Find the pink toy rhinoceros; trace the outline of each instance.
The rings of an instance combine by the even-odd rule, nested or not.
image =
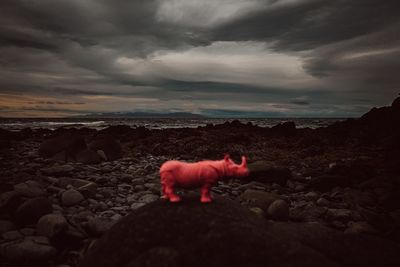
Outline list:
[[[211,202],[212,200],[209,192],[213,184],[221,180],[225,177],[246,177],[249,173],[246,161],[246,157],[242,156],[242,162],[240,165],[236,164],[230,159],[229,155],[225,155],[224,160],[214,161],[207,160],[194,163],[189,163],[178,161],[168,161],[163,164],[160,169],[160,173],[162,189],[163,194],[162,198],[167,199],[171,202],[178,202],[182,199],[174,192],[175,187],[190,189],[201,187],[201,202],[206,203]]]

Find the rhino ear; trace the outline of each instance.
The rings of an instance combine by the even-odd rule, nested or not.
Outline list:
[[[230,159],[230,156],[227,152],[224,156],[224,160],[227,161],[231,160]]]

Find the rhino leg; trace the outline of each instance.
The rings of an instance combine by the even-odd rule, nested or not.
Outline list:
[[[201,197],[200,201],[203,203],[208,203],[212,202],[212,199],[210,195],[210,190],[211,186],[210,184],[206,184],[202,186],[201,191]]]
[[[165,183],[162,182],[161,184],[162,188],[162,192],[161,199],[169,199],[168,195],[166,194],[165,187],[166,189]]]
[[[174,190],[174,186],[172,185],[166,185],[165,188],[165,192],[167,197],[170,201],[171,202],[178,202],[182,199],[177,195],[175,194]]]
[[[174,191],[175,184],[175,180],[174,175],[170,172],[164,172],[160,174],[162,175],[161,176],[162,191],[163,195],[162,198],[165,199],[169,199],[171,203],[172,202],[178,202],[182,199],[177,195],[176,195]]]

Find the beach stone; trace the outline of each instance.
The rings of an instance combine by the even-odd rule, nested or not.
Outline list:
[[[22,239],[23,237],[23,236],[19,231],[13,230],[14,231],[9,231],[4,233],[1,235],[3,239],[7,240],[8,241],[16,240],[18,239]]]
[[[309,193],[305,194],[305,198],[309,200],[314,200],[318,199],[319,195],[318,193],[311,191],[312,192],[307,192]]]
[[[46,193],[42,187],[38,182],[30,180],[26,181],[27,182],[17,184],[14,186],[14,190],[22,196],[27,197],[39,197],[45,195]]]
[[[17,262],[24,262],[28,263],[30,261],[40,261],[47,260],[53,257],[57,252],[55,248],[51,246],[45,244],[41,244],[37,239],[31,238],[26,237],[25,239],[21,241],[5,243],[0,245],[0,254],[9,260]]]
[[[69,189],[62,194],[61,199],[63,205],[66,206],[72,206],[78,204],[82,201],[84,200],[84,196],[78,191],[74,189]]]
[[[352,214],[351,210],[345,209],[328,209],[326,213],[326,217],[331,220],[347,221],[351,219],[352,215]]]
[[[268,218],[281,221],[287,221],[289,217],[289,207],[285,200],[275,200],[268,208],[267,212]]]
[[[85,197],[90,197],[95,195],[97,191],[98,185],[96,183],[92,182],[87,182],[87,184],[80,186],[77,190],[82,193]]]
[[[135,210],[141,207],[145,206],[145,203],[140,203],[136,202],[138,203],[132,203],[130,207],[132,210]]]
[[[268,209],[269,206],[276,200],[280,199],[281,198],[277,195],[272,193],[261,191],[250,189],[248,189],[239,197],[242,203],[243,204],[249,207],[258,207],[262,209],[267,213]]]
[[[39,235],[49,237],[47,238],[51,239],[55,237],[60,234],[64,233],[68,228],[68,224],[64,216],[56,214],[49,214],[41,217],[38,222],[36,226],[36,231]]]
[[[327,207],[330,205],[330,201],[326,200],[328,199],[323,198],[319,198],[316,202],[316,203],[318,206]]]
[[[19,206],[15,213],[15,218],[16,222],[20,225],[25,225],[32,224],[36,223],[39,219],[41,217],[52,212],[52,204],[50,200],[46,198],[42,197],[38,197],[40,198],[35,198],[27,200],[23,204]]]
[[[138,201],[144,203],[150,203],[159,199],[159,196],[151,194],[148,194],[141,196]]]
[[[14,191],[10,191],[0,194],[0,212],[3,213],[13,213],[18,206],[22,203],[22,199],[20,194],[18,192]]]
[[[184,196],[181,203],[171,203],[160,200],[151,203],[133,212],[119,221],[96,242],[80,263],[80,267],[145,266],[149,263],[160,263],[160,266],[170,266],[162,264],[170,263],[174,266],[191,266],[195,267],[206,266],[273,266],[277,267],[296,266],[325,266],[329,267],[348,266],[381,266],[383,254],[385,266],[399,266],[400,260],[398,256],[399,244],[373,236],[363,235],[347,235],[319,224],[281,222],[267,221],[254,214],[248,209],[235,202],[224,198],[216,197],[212,203],[203,205],[198,202],[199,196],[189,197]]]
[[[10,221],[6,220],[0,220],[0,235],[6,232],[16,229],[16,227],[14,223]]]

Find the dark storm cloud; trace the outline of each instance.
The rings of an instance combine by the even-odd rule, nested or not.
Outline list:
[[[398,1],[394,0],[383,1],[375,0],[355,0],[351,1],[343,0],[338,0],[334,1],[322,0],[283,1],[281,0],[273,5],[269,5],[232,22],[228,22],[215,30],[215,38],[219,40],[247,41],[251,40],[276,41],[274,47],[279,50],[307,50],[316,48],[320,46],[354,38],[355,37],[375,32],[387,26],[399,21]]]
[[[375,90],[385,90],[393,93],[395,87],[400,87],[400,78],[396,73],[400,64],[398,60],[400,43],[399,31],[400,27],[400,6],[397,0],[380,1],[376,0],[356,0],[352,1],[340,0],[335,1],[315,0],[305,0],[303,1],[280,1],[274,5],[259,10],[232,22],[219,26],[215,32],[215,38],[219,40],[252,40],[273,42],[272,48],[277,51],[291,53],[306,51],[308,56],[304,56],[304,67],[307,72],[319,78],[328,77],[327,83],[331,83],[333,87],[348,87],[354,90],[365,90],[367,95]]]
[[[293,110],[304,108],[314,112],[330,109],[339,113],[344,111],[334,105],[339,102],[349,106],[353,105],[352,110],[364,110],[366,105],[385,105],[400,88],[400,76],[396,74],[400,66],[400,40],[399,36],[400,16],[398,1],[360,0],[251,0],[245,1],[145,0],[139,1],[117,0],[39,0],[1,0],[0,5],[0,94],[27,94],[62,98],[31,101],[64,105],[89,102],[81,99],[61,99],[84,96],[92,97],[96,96],[145,97],[168,101],[180,100],[198,104],[216,101],[259,105],[263,102],[280,103]],[[315,78],[312,82],[300,83],[306,78],[298,74],[293,83],[285,83],[287,76],[271,71],[275,65],[274,57],[266,59],[264,65],[255,59],[272,52],[293,57],[276,59],[284,71],[293,72],[294,58],[301,60],[302,71]],[[211,49],[193,53],[177,62],[156,62],[168,51],[176,52],[176,59],[187,50],[211,46]],[[234,43],[255,50],[253,54],[226,43]],[[244,57],[228,65],[230,57],[243,52]],[[225,55],[218,64],[212,61],[212,56]],[[261,49],[250,42],[261,43],[265,48]],[[240,10],[232,10],[232,6],[243,6]],[[270,59],[270,68],[265,67]]]

